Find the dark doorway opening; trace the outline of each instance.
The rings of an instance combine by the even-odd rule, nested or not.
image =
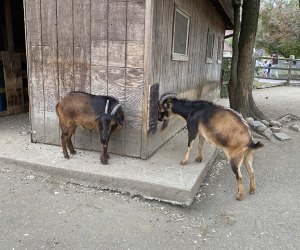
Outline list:
[[[0,75],[0,116],[4,116],[28,112],[29,108],[28,83],[27,74],[26,49],[23,1],[17,0],[2,0],[0,3]]]

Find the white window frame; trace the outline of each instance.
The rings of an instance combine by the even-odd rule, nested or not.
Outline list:
[[[206,63],[212,63],[213,61],[214,51],[215,35],[209,28],[207,34],[206,50]],[[213,46],[209,47],[209,38],[210,34],[212,37],[212,45]],[[208,49],[211,48],[211,57],[209,57]]]
[[[182,10],[177,7],[175,7],[174,13],[173,30],[173,36],[172,53],[172,60],[179,61],[188,61],[188,57],[189,41],[189,37],[190,31],[189,33],[190,27],[190,16],[186,12]],[[175,36],[175,32],[176,28],[175,26],[176,22],[175,20],[176,16],[176,12],[177,12],[181,15],[187,18],[188,23],[187,24],[187,30],[186,43],[185,54],[181,54],[177,53],[174,52]]]

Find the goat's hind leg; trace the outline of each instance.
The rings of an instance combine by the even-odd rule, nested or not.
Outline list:
[[[68,133],[69,132],[67,127],[62,127],[61,130],[62,130],[61,139],[61,144],[63,151],[64,158],[69,159],[69,156],[66,145],[67,145],[67,141]]]
[[[238,192],[236,198],[236,199],[240,201],[244,198],[245,194],[245,191],[242,180],[242,175],[240,169],[244,156],[242,153],[238,153],[232,156],[231,154],[230,159],[230,163],[233,171],[236,177],[237,182]]]
[[[205,138],[200,134],[199,135],[198,151],[198,155],[196,159],[194,160],[197,162],[201,162],[203,159],[203,146],[205,142]]]
[[[186,165],[188,161],[190,152],[192,148],[193,143],[198,133],[196,126],[193,125],[195,124],[190,124],[189,121],[187,125],[188,133],[188,146],[187,151],[184,158],[180,163],[182,165]]]
[[[252,151],[249,150],[245,155],[244,161],[243,161],[245,165],[250,178],[250,194],[254,194],[255,192],[256,187],[254,177],[254,172],[252,164],[253,159],[253,155]]]
[[[66,139],[67,146],[69,150],[72,155],[76,154],[76,152],[73,145],[71,138],[74,133],[75,133],[76,127],[77,126],[71,126],[68,131],[68,135]]]

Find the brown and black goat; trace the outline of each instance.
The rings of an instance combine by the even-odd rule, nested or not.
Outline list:
[[[62,132],[61,137],[61,141],[64,157],[68,159],[69,157],[67,150],[67,146],[71,154],[76,154],[72,143],[71,138],[78,126],[92,130],[96,130],[99,134],[100,144],[100,157],[101,163],[105,165],[108,164],[108,160],[109,156],[107,150],[109,139],[111,134],[118,126],[122,126],[124,121],[124,114],[120,104],[115,98],[108,96],[93,95],[91,94],[80,92],[70,92],[63,97],[56,107],[56,111]]]
[[[233,171],[236,177],[238,189],[237,200],[242,200],[245,194],[240,167],[243,161],[250,177],[250,192],[252,195],[255,191],[254,171],[252,166],[253,156],[253,150],[254,150],[263,146],[261,142],[254,143],[250,129],[247,123],[239,113],[231,109],[220,106],[207,101],[191,101],[183,99],[178,99],[175,94],[167,93],[160,98],[159,105],[159,120],[164,122],[162,128],[166,128],[168,124],[168,120],[175,115],[179,115],[187,121],[188,137],[188,147],[184,159],[179,163],[183,165],[187,164],[192,145],[197,135],[199,136],[198,153],[196,160],[197,162],[201,162],[203,158],[203,153],[202,151],[204,142],[207,141],[215,145],[220,148],[222,148],[230,162]]]

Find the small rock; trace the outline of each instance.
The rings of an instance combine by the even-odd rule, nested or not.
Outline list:
[[[289,127],[289,128],[295,131],[300,132],[300,128],[299,125],[295,124],[294,124],[290,126]]]
[[[270,127],[270,130],[274,133],[279,133],[281,129],[280,127],[274,126],[275,127]]]
[[[258,131],[256,132],[260,133],[267,129],[266,124],[265,126],[262,122],[258,121],[253,121],[249,123],[253,130]]]
[[[283,117],[278,121],[281,122],[282,124],[290,122],[292,119],[289,115],[287,115]]]
[[[291,139],[287,134],[283,133],[274,133],[274,135],[277,139],[281,141],[286,140],[290,140]]]
[[[260,126],[256,128],[256,131],[259,133],[261,133],[267,129],[267,126],[263,124],[263,125]]]
[[[269,122],[266,120],[261,120],[261,121],[264,125],[269,126]]]
[[[279,127],[283,126],[282,125],[280,122],[272,120],[271,122],[270,120],[269,126],[274,127],[274,126]]]
[[[270,140],[272,140],[273,133],[270,128],[267,129],[262,132],[262,134]]]
[[[250,117],[249,117],[245,119],[248,123],[250,123],[254,121],[254,118]]]
[[[26,180],[31,180],[35,178],[36,177],[32,175],[28,175],[23,178]]]

